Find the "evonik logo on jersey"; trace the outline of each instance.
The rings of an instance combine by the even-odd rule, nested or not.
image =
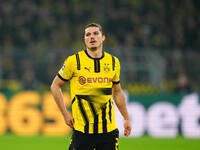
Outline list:
[[[83,76],[80,76],[79,78],[79,82],[82,86],[83,85],[86,83],[109,83],[113,80],[110,78],[106,77],[102,78],[104,77],[87,77],[87,78]]]

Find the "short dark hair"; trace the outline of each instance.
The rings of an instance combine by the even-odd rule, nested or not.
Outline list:
[[[98,27],[102,34],[103,36],[104,34],[103,29],[101,25],[96,23],[91,23],[87,25],[86,24],[85,29],[86,29],[90,27]]]

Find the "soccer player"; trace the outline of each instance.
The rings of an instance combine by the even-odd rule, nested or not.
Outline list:
[[[119,132],[116,125],[112,96],[113,96],[115,102],[124,119],[124,135],[129,136],[131,132],[131,125],[129,116],[127,111],[124,94],[120,85],[120,64],[118,58],[111,55],[103,51],[103,43],[105,39],[105,35],[100,24],[92,23],[85,27],[84,40],[86,46],[86,50],[83,50],[69,57],[65,60],[64,64],[53,81],[51,86],[51,90],[55,100],[62,114],[67,125],[74,129],[70,145],[68,150],[117,150],[118,146]],[[64,103],[61,88],[70,80],[70,85],[72,105],[72,114],[67,110]]]

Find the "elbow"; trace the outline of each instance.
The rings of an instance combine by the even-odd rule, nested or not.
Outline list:
[[[53,94],[54,88],[54,84],[52,83],[50,87],[50,90]]]
[[[61,89],[61,86],[55,82],[53,82],[50,87],[50,90],[53,94],[57,89]]]

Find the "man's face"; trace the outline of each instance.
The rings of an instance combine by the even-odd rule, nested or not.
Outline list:
[[[102,35],[102,33],[99,29],[98,27],[89,27],[85,29],[85,31],[84,40],[87,48],[91,50],[95,50],[100,47],[105,39],[105,35]]]

